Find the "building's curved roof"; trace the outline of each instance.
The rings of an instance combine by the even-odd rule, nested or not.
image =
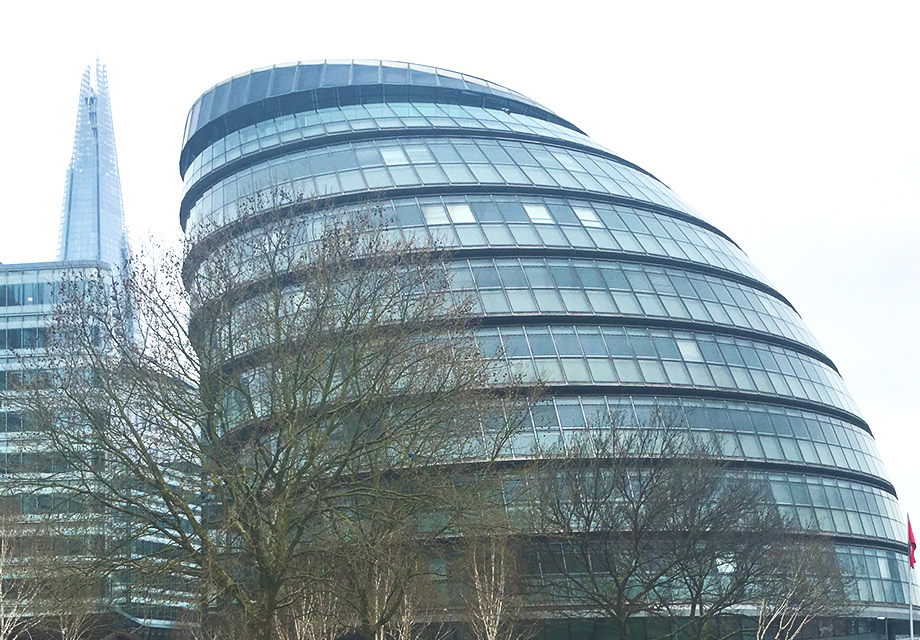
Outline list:
[[[444,69],[404,62],[371,60],[325,60],[290,63],[250,71],[225,80],[202,94],[190,109],[186,123],[180,169],[184,173],[192,155],[215,137],[264,118],[289,112],[289,104],[301,108],[312,103],[316,107],[389,101],[403,93],[406,100],[431,93],[441,101],[509,109],[554,122],[578,131],[576,127],[533,100],[510,89],[477,77]]]

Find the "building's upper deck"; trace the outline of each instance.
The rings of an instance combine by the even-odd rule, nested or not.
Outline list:
[[[327,60],[292,63],[250,71],[230,78],[209,89],[193,104],[187,119],[179,170],[184,173],[197,152],[215,138],[235,129],[269,117],[304,109],[308,105],[318,108],[389,101],[397,102],[426,98],[445,102],[506,109],[544,119],[580,131],[575,126],[531,99],[503,86],[472,76],[438,68],[402,62],[371,60]]]

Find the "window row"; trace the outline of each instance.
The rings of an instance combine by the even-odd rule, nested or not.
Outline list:
[[[28,417],[16,411],[8,410],[0,410],[0,432],[9,433],[19,433],[31,431],[36,427],[29,421]],[[0,392],[2,392],[2,387],[0,387]]]
[[[764,277],[737,246],[709,230],[686,221],[651,212],[624,206],[554,198],[499,196],[446,196],[403,199],[381,202],[381,233],[393,234],[397,240],[413,240],[425,245],[434,237],[442,246],[469,248],[496,247],[599,249],[692,262],[737,273],[743,276],[766,282]],[[475,217],[476,224],[463,223],[427,226],[423,212],[439,208],[446,217],[451,210],[469,212]],[[302,225],[294,229],[306,243],[321,236],[325,211],[312,217],[304,216]],[[576,214],[577,208],[585,219],[588,210],[601,221],[602,227],[586,227]],[[534,223],[527,210],[545,211],[550,222]],[[285,233],[292,233],[290,222],[285,224]],[[245,245],[248,237],[243,235],[238,242]]]
[[[853,600],[866,603],[885,603],[906,605],[908,584],[903,555],[892,551],[862,546],[836,545],[837,559],[844,571],[853,581]],[[527,577],[557,585],[564,575],[576,567],[584,567],[584,561],[581,555],[564,549],[560,544],[533,545],[525,555],[526,563],[524,567]],[[606,637],[602,635],[586,635],[595,631],[606,634],[610,638],[617,637],[609,632],[609,627],[601,626],[594,629],[580,625],[571,635],[553,634],[554,639],[565,640],[587,637]],[[564,597],[564,590],[560,590],[556,597]],[[646,638],[662,637],[651,633]],[[638,618],[642,622],[655,618]],[[644,630],[642,626],[636,625],[640,633]],[[858,637],[871,637],[866,633]],[[665,634],[667,629],[663,628],[660,633]],[[575,593],[581,589],[575,586]]]
[[[838,560],[846,573],[853,577],[854,599],[863,602],[884,602],[902,604],[907,604],[908,577],[904,566],[905,562],[903,554],[894,551],[844,545],[838,545],[837,550]]]
[[[334,134],[395,129],[459,128],[521,133],[559,139],[608,151],[587,137],[566,127],[534,117],[492,109],[464,105],[404,102],[355,105],[301,112],[263,121],[230,133],[205,148],[191,163],[185,174],[186,190],[203,176],[235,159],[285,144]]]
[[[476,331],[480,346],[485,356],[506,358],[513,372],[528,380],[559,384],[607,384],[685,386],[700,388],[713,388],[791,397],[820,403],[858,414],[858,410],[839,375],[824,363],[789,349],[738,338],[700,333],[636,328],[555,326],[540,327],[485,329]]]
[[[767,477],[774,498],[784,514],[796,517],[803,528],[836,535],[868,536],[900,542],[903,532],[903,524],[900,508],[895,497],[878,488],[848,480],[790,473],[768,473]]]
[[[452,289],[476,293],[474,313],[507,314],[561,313],[635,316],[687,320],[744,328],[784,337],[818,349],[817,342],[803,324],[797,313],[784,303],[761,291],[717,277],[647,265],[588,260],[505,259],[451,262]]]
[[[0,369],[0,392],[17,390],[22,384],[35,385],[41,385],[46,386],[51,384],[54,377],[52,371],[24,370],[20,369],[18,359],[14,356],[10,358],[0,359],[0,363],[9,368]]]
[[[885,491],[859,482],[804,473],[751,471],[731,472],[729,477],[745,477],[763,485],[771,504],[775,504],[782,515],[798,523],[804,530],[834,535],[875,538],[900,542],[903,534],[903,521],[896,497]],[[526,489],[520,494],[520,489],[512,486],[506,490],[507,509],[512,510],[519,508],[521,500],[528,500]],[[526,486],[528,480],[520,477],[514,482]]]
[[[408,186],[476,185],[514,185],[572,189],[631,198],[698,215],[660,182],[626,165],[584,152],[539,144],[513,141],[457,138],[435,138],[428,140],[382,140],[339,145],[294,153],[244,168],[208,188],[191,209],[190,220],[193,225],[211,220],[232,219],[239,215],[238,208],[262,190],[269,203],[279,188],[303,198]]]
[[[0,327],[0,350],[37,349],[44,348],[46,340],[47,329],[43,327],[10,328]]]
[[[26,515],[56,513],[82,513],[90,510],[78,496],[56,493],[32,493],[4,496],[0,501],[0,508],[4,509],[3,513],[10,515]]]
[[[498,365],[507,367],[510,379],[555,385],[612,385],[706,389],[784,397],[818,403],[859,416],[859,411],[838,373],[822,361],[793,349],[726,335],[661,329],[560,325],[544,326],[506,327],[476,330],[476,337],[484,356],[500,360]],[[233,351],[220,354],[225,358],[238,357],[274,339],[246,321],[248,313],[239,313],[233,324],[234,340]]]
[[[50,452],[44,451],[17,451],[0,453],[0,474],[37,473],[47,473],[68,471],[72,468],[66,461]]]
[[[808,411],[753,403],[682,398],[642,398],[623,396],[581,396],[577,397],[557,397],[539,402],[531,410],[531,422],[514,438],[505,454],[516,457],[564,448],[568,437],[587,428],[605,428],[612,423],[624,428],[688,428],[701,433],[716,434],[723,453],[726,457],[782,463],[814,465],[860,472],[885,479],[887,475],[873,437],[860,427],[826,415]]]
[[[16,284],[0,284],[0,307],[9,307],[50,304],[54,285],[49,282],[27,282]]]

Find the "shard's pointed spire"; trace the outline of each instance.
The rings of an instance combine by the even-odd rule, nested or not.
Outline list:
[[[121,266],[127,254],[127,247],[121,190],[106,69],[96,60],[95,87],[92,81],[91,67],[87,67],[82,78],[72,159],[67,171],[59,241],[58,260],[97,260]]]

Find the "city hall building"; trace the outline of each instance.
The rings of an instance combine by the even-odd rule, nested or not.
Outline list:
[[[182,227],[191,237],[216,230],[241,240],[262,222],[250,204],[257,193],[271,190],[320,200],[339,209],[371,202],[383,208],[403,238],[433,238],[448,251],[453,287],[475,295],[478,339],[487,355],[501,351],[524,379],[545,385],[546,395],[533,410],[533,423],[510,444],[506,456],[523,459],[591,425],[595,416],[612,411],[641,426],[658,406],[675,407],[692,431],[717,435],[725,456],[769,484],[775,502],[804,526],[833,536],[841,565],[855,578],[854,594],[864,619],[877,625],[877,618],[907,619],[907,583],[903,524],[894,487],[888,479],[872,434],[830,357],[824,353],[788,299],[769,285],[741,248],[650,173],[598,144],[572,123],[525,96],[482,79],[426,66],[377,61],[329,61],[283,65],[244,73],[215,85],[197,100],[189,113],[179,165],[185,184],[180,215]]]

